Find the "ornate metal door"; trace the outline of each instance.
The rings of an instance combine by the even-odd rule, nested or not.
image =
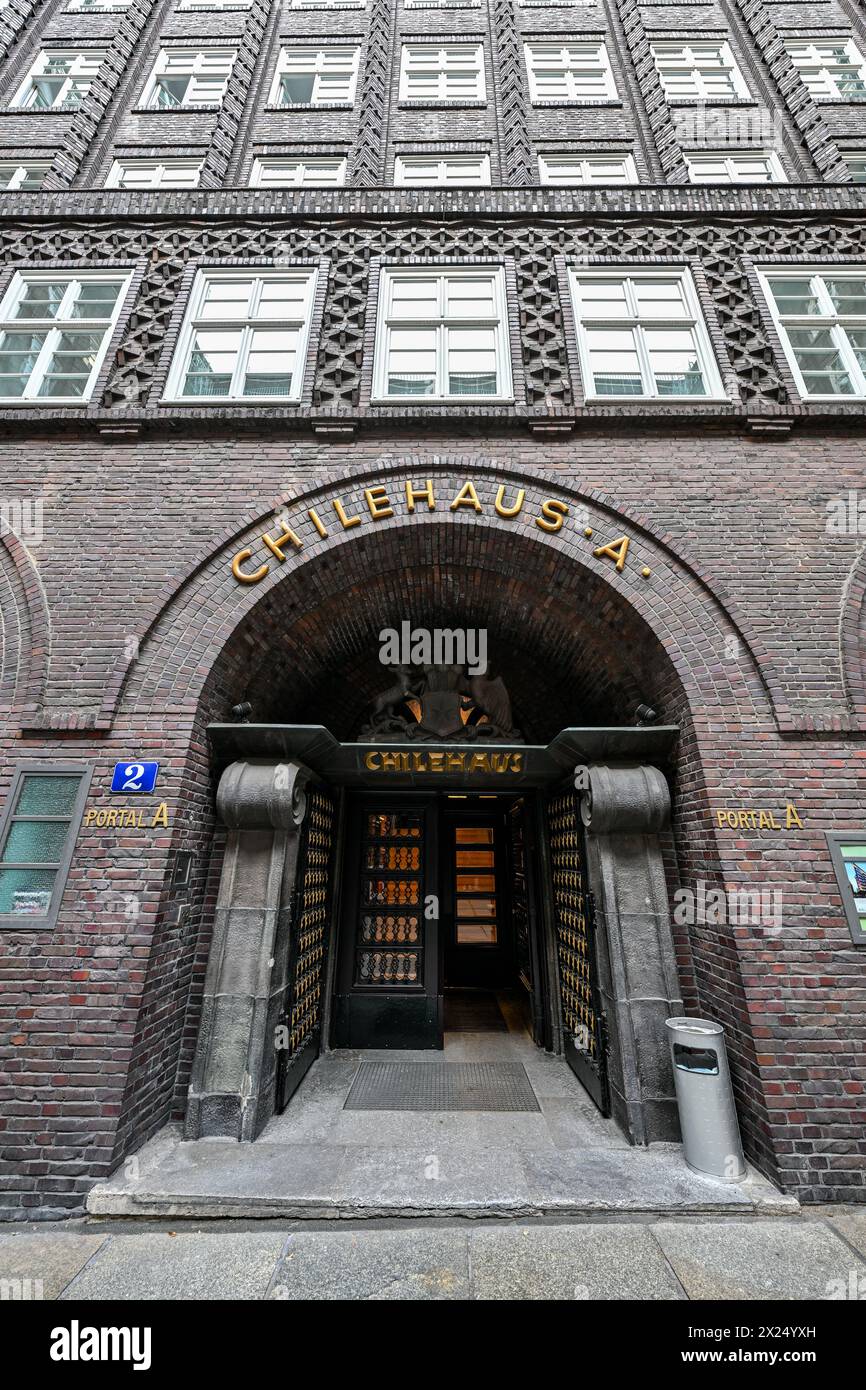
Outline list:
[[[603,1114],[609,1114],[604,1019],[599,1007],[593,901],[585,880],[584,844],[578,798],[570,785],[549,797],[547,808],[547,824],[552,883],[552,903],[556,937],[559,983],[566,1059]]]
[[[331,884],[336,815],[334,798],[327,788],[315,787],[308,790],[308,808],[304,823],[291,909],[290,938],[285,1006],[281,1021],[284,1046],[279,1049],[276,1092],[278,1113],[283,1110],[320,1051],[323,993],[332,903]]]

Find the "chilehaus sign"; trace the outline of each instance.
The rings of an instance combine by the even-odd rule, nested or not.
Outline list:
[[[409,515],[422,511],[452,514],[491,515],[516,524],[527,525],[549,534],[560,532],[571,514],[569,503],[554,497],[543,497],[538,504],[527,505],[526,489],[508,484],[499,485],[492,502],[482,500],[473,481],[466,480],[453,492],[453,486],[446,491],[431,478],[396,480],[363,488],[362,502],[354,503],[345,498],[336,498],[315,508],[309,507],[291,522],[282,520],[279,531],[262,533],[260,555],[255,555],[251,546],[238,550],[231,562],[232,573],[239,584],[250,585],[260,582],[270,573],[272,565],[285,563],[289,555],[304,549],[308,539],[326,538],[334,531],[354,531],[363,525],[384,521],[402,512]],[[596,558],[612,563],[617,572],[622,572],[627,562],[631,539],[620,534],[594,546],[592,552]],[[594,537],[593,527],[585,526],[582,533],[587,540]],[[650,578],[651,570],[644,565],[639,571],[644,578]]]

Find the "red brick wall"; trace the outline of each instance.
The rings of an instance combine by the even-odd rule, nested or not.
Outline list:
[[[16,761],[59,756],[95,764],[89,806],[106,805],[109,768],[132,753],[162,762],[157,797],[170,803],[170,828],[155,832],[81,829],[56,931],[5,933],[0,938],[0,1045],[2,1049],[0,1215],[52,1216],[79,1209],[90,1184],[183,1108],[218,874],[212,849],[214,776],[208,760],[205,725],[245,697],[268,718],[322,720],[348,738],[378,682],[374,635],[385,621],[435,609],[487,621],[531,736],[548,737],[546,724],[631,721],[637,700],[646,700],[683,729],[671,775],[675,812],[668,864],[672,888],[694,882],[781,887],[783,929],[703,925],[676,929],[686,1002],[727,1024],[744,1136],[754,1161],[806,1199],[863,1199],[865,952],[852,948],[822,832],[862,825],[865,709],[853,707],[840,656],[840,616],[848,612],[844,653],[852,676],[863,655],[847,595],[861,540],[825,534],[825,503],[862,479],[862,446],[852,431],[763,442],[720,427],[636,428],[612,422],[552,443],[514,433],[482,442],[439,436],[423,450],[409,433],[327,446],[295,437],[157,439],[119,446],[70,435],[7,445],[4,476],[22,480],[9,494],[44,499],[45,537],[25,558],[2,554],[6,631],[20,633],[21,680],[15,694],[6,669],[19,641],[4,644],[2,793]],[[277,500],[332,482],[320,509],[392,474],[397,516],[312,544],[257,586],[239,587],[227,572],[227,559],[251,537],[257,558]],[[492,499],[499,482],[569,501],[569,521],[556,536],[493,516]],[[794,801],[804,829],[790,832],[717,830],[712,814],[726,806],[783,809]],[[437,475],[440,509],[407,519],[399,490],[408,472]],[[186,918],[176,924],[169,876],[178,847],[196,855]],[[447,501],[470,474],[485,505],[482,517],[448,511]],[[591,549],[624,532],[632,540],[622,575]],[[583,502],[595,535],[587,539],[576,508]]]

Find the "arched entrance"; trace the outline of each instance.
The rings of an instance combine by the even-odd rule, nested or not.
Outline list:
[[[202,699],[221,782],[217,806],[228,831],[202,1024],[187,1116],[187,1133],[255,1137],[271,1114],[288,1102],[322,1048],[440,1048],[451,990],[524,988],[529,1029],[537,1046],[564,1053],[600,1108],[614,1112],[633,1141],[668,1139],[677,1132],[662,1020],[682,1006],[665,891],[663,850],[674,749],[687,705],[671,661],[644,621],[605,582],[520,532],[428,519],[422,525],[391,527],[332,548],[271,586],[230,638],[213,669]],[[447,725],[425,712],[423,659],[406,668],[404,698],[381,699],[395,679],[381,659],[384,635],[481,632],[498,683],[510,701],[508,728],[484,732],[490,717],[466,694],[467,724]],[[438,684],[437,718],[449,693]],[[452,689],[452,715],[462,702]],[[232,707],[242,722],[225,722]]]

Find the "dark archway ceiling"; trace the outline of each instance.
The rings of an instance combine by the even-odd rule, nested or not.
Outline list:
[[[645,700],[668,718],[675,718],[682,704],[670,662],[648,626],[605,583],[532,538],[490,528],[446,523],[393,527],[351,541],[293,570],[259,602],[230,640],[211,678],[206,698],[208,719],[226,719],[232,703],[251,702],[253,722],[320,723],[346,742],[356,737],[374,697],[392,682],[379,660],[380,631],[408,621],[415,627],[471,627],[487,629],[489,658],[510,690],[515,722],[529,742],[547,743],[563,726],[634,723],[636,704]]]

